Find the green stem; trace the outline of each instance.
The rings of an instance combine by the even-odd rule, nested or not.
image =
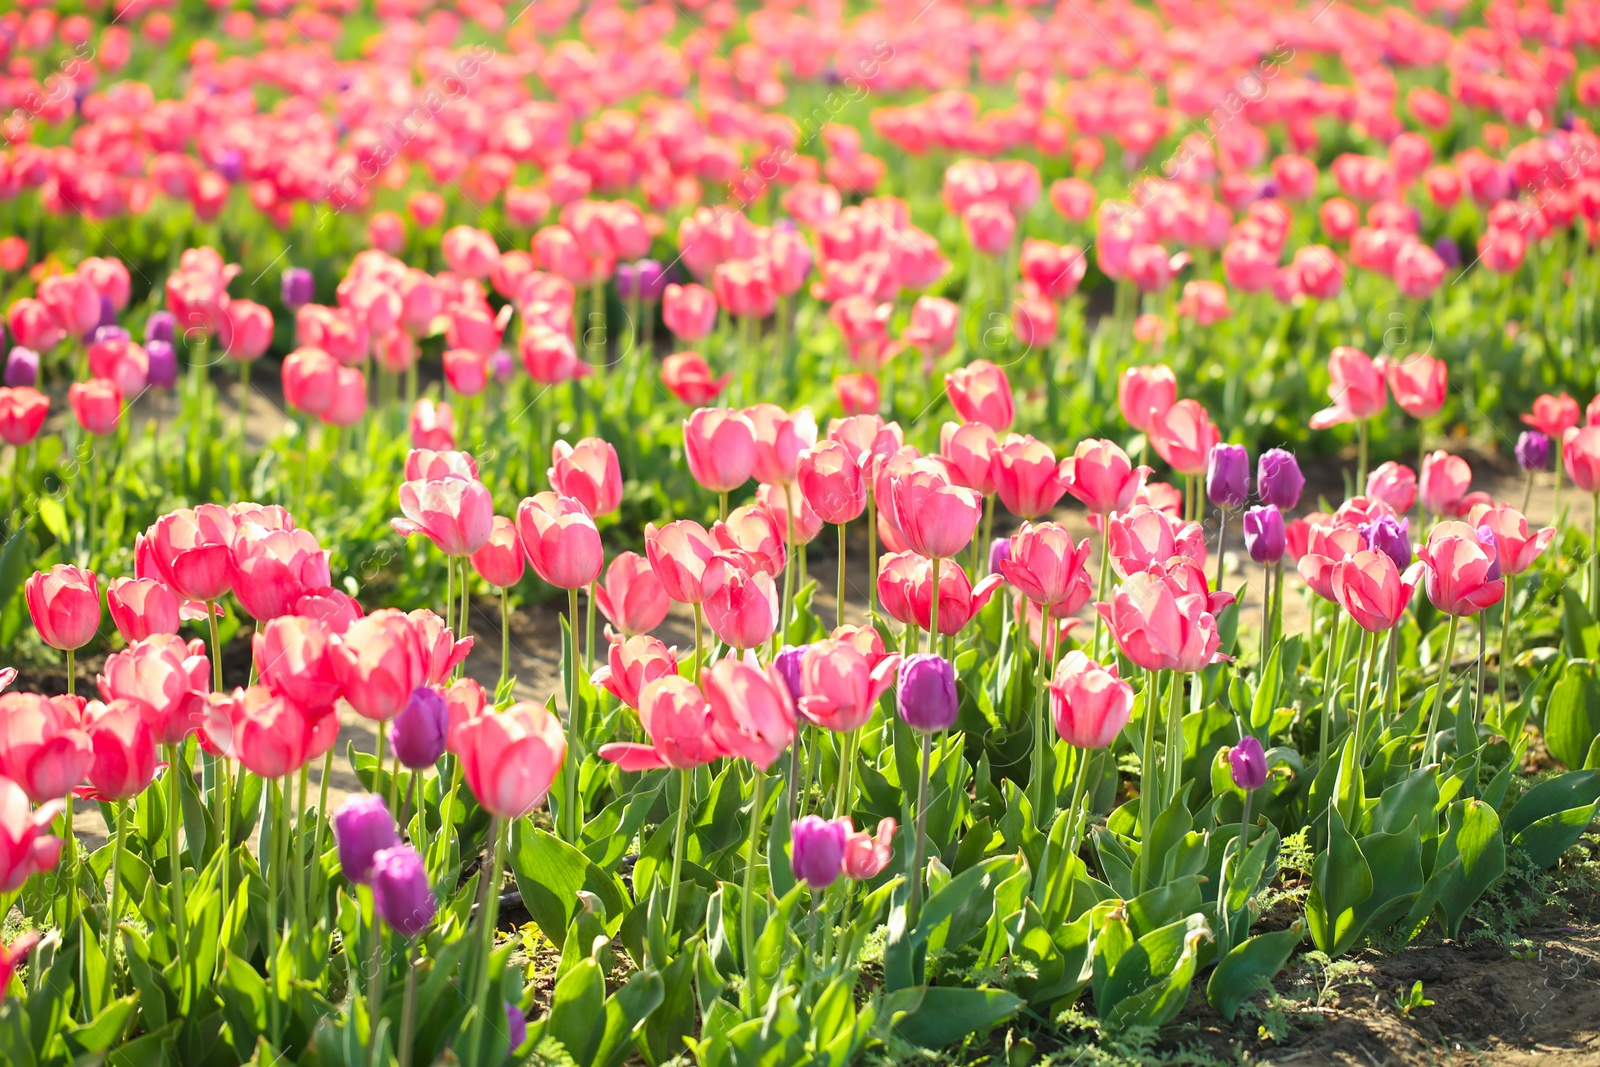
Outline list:
[[[415,1009],[416,977],[418,962],[414,955],[408,955],[403,999],[400,1036],[398,1053],[399,1059],[399,1067],[411,1067]]]
[[[223,693],[222,659],[215,601],[207,601],[206,606],[212,648],[213,692]]]
[[[1141,757],[1139,811],[1141,831],[1141,841],[1147,842],[1151,840],[1156,811],[1154,766],[1155,730],[1156,709],[1159,698],[1159,672],[1150,669],[1144,694],[1144,715],[1143,746]],[[1146,869],[1140,889],[1150,889],[1150,872]]]
[[[182,812],[179,775],[186,772],[186,763],[182,757],[180,745],[168,744],[167,748],[168,760],[168,800],[166,816],[173,919],[178,945],[176,952],[181,961],[187,956],[187,933],[186,894],[179,840],[179,825]],[[180,987],[187,986],[187,962],[179,966]],[[179,999],[186,1000],[182,995],[181,987]]]
[[[923,731],[921,741],[921,759],[917,806],[916,826],[914,836],[914,857],[908,873],[910,882],[907,915],[908,928],[914,928],[919,917],[926,850],[926,828],[931,758],[932,734]]]
[[[836,626],[844,626],[846,594],[846,526],[843,522],[837,525],[838,537],[838,566],[836,596]]]
[[[1049,774],[1047,767],[1048,743],[1046,737],[1046,695],[1048,680],[1048,657],[1046,649],[1047,633],[1051,624],[1048,605],[1043,605],[1039,640],[1037,645],[1036,686],[1033,719],[1034,744],[1032,766],[1030,770],[1030,786],[1033,790],[1032,802],[1035,818],[1035,825],[1042,828],[1050,824],[1045,811],[1047,788],[1050,793],[1051,810],[1050,815],[1054,815],[1054,792],[1047,781]]]
[[[75,650],[71,649],[65,649],[68,696],[75,695],[75,681],[76,677],[75,664]]]
[[[1502,721],[1505,717],[1507,705],[1506,672],[1506,665],[1513,648],[1510,638],[1511,608],[1513,587],[1509,576],[1506,580],[1506,588],[1502,603],[1502,623],[1500,635],[1498,663],[1497,693],[1500,703]]]
[[[679,771],[680,792],[673,848],[673,859],[668,896],[666,923],[669,930],[674,928],[686,835],[692,784],[692,770],[685,768]]]
[[[497,687],[497,693],[505,688],[510,675],[510,594],[509,589],[501,589],[500,595],[502,622],[502,669]]]
[[[113,986],[115,943],[120,917],[121,897],[120,869],[126,846],[129,804],[126,800],[117,804],[114,850],[110,868],[111,890],[104,945],[105,958],[99,1003],[104,1007],[109,1001]]]
[[[384,949],[384,931],[374,902],[370,917],[372,942],[369,966],[371,977],[368,993],[368,1067],[375,1067],[379,1061],[378,1038],[379,1021],[382,1015],[386,965]]]
[[[760,767],[753,767],[754,779],[749,846],[741,900],[741,929],[740,952],[746,962],[747,979],[753,978],[754,918],[755,877],[760,843],[761,820],[764,809],[766,776]]]
[[[473,1001],[476,1011],[470,1030],[468,1048],[475,1053],[480,1049],[483,1029],[489,1006],[488,1002],[491,989],[491,964],[499,901],[499,886],[504,856],[503,842],[508,832],[509,822],[493,815],[490,828],[491,853],[482,911],[479,917],[479,968]]]
[[[1451,615],[1445,642],[1440,655],[1440,665],[1437,681],[1430,703],[1427,732],[1423,748],[1425,762],[1431,761],[1437,758],[1437,728],[1439,705],[1449,674],[1450,664],[1459,624],[1459,616]]]
[[[568,710],[568,738],[576,738],[577,714],[579,695],[577,632],[578,612],[578,590],[574,588],[569,590],[569,619]],[[565,829],[564,838],[571,844],[577,844],[579,828],[576,816],[577,794],[577,768],[573,759],[563,760],[561,774],[563,781],[563,799],[561,819]]]
[[[1182,700],[1184,693],[1184,675],[1175,672],[1169,698],[1167,732],[1165,752],[1168,766],[1167,784],[1164,800],[1166,805],[1170,805],[1177,797],[1181,788],[1184,745],[1182,726]]]

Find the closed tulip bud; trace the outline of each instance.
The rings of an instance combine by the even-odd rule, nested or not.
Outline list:
[[[284,270],[281,279],[281,295],[284,306],[292,311],[310,303],[314,295],[314,280],[310,270],[300,267],[289,267]]]
[[[1058,735],[1069,744],[1081,749],[1107,748],[1130,719],[1134,695],[1132,686],[1120,678],[1115,663],[1104,667],[1088,659],[1082,651],[1073,650],[1061,660],[1049,685],[1053,722]]]
[[[25,584],[25,599],[30,616],[43,641],[49,646],[65,651],[75,650],[87,644],[97,632],[101,618],[97,576],[91,571],[85,571],[69,564],[57,564],[47,572],[36,572]]]
[[[503,516],[494,516],[489,537],[470,558],[474,569],[488,584],[504,590],[516,585],[522,578],[525,567],[525,559],[520,540],[512,520]]]
[[[910,727],[923,733],[937,733],[948,729],[955,723],[959,710],[959,699],[956,689],[954,667],[940,655],[918,653],[901,660],[899,671],[896,704],[899,717]]]
[[[528,815],[543,802],[566,756],[566,741],[559,719],[539,702],[516,702],[502,712],[488,712],[459,724],[452,733],[452,741],[461,758],[463,774],[481,806],[492,815],[505,819]]]
[[[837,879],[842,870],[847,839],[847,832],[844,826],[815,815],[808,815],[793,823],[790,830],[791,844],[791,868],[796,879],[804,881],[814,890],[825,889]]]
[[[892,520],[912,550],[928,558],[945,559],[957,555],[970,543],[982,513],[982,499],[976,491],[954,484],[940,461],[930,458],[911,459],[891,477],[888,507],[884,508],[883,494],[879,494],[880,509],[892,512]]]
[[[823,522],[840,525],[850,522],[862,515],[866,505],[866,488],[858,461],[847,446],[835,441],[821,441],[801,454],[798,463],[798,485],[803,499]]]
[[[580,501],[551,492],[542,492],[521,501],[516,517],[517,529],[530,564],[539,577],[557,588],[574,589],[586,587],[599,575],[603,562],[603,549],[595,522]]]
[[[1563,439],[1562,456],[1567,474],[1579,490],[1592,493],[1600,492],[1600,425],[1591,425],[1568,432]]]
[[[177,378],[177,359],[175,350],[170,342],[157,339],[146,342],[147,369],[147,381],[153,387],[170,390],[175,386]]]
[[[1369,473],[1366,488],[1366,495],[1387,505],[1399,514],[1409,511],[1416,499],[1418,486],[1416,474],[1409,467],[1389,460]]]
[[[158,518],[136,544],[136,559],[148,560],[149,571],[141,570],[141,576],[157,577],[183,599],[205,602],[217,600],[230,590],[234,573],[232,544],[237,531],[237,522],[225,507],[214,504],[202,504],[194,508],[177,509]]]
[[[715,635],[728,646],[741,650],[755,648],[768,642],[778,626],[780,609],[778,593],[772,578],[762,570],[748,570],[741,566],[724,567],[723,583],[705,603],[706,620]]]
[[[993,471],[996,492],[1004,506],[1019,518],[1032,519],[1050,512],[1067,489],[1066,468],[1057,462],[1051,448],[1030,436],[1010,434],[994,454]]]
[[[123,699],[131,700],[138,706],[142,717],[151,728],[158,744],[178,744],[200,725],[205,696],[211,681],[210,665],[202,642],[187,644],[175,634],[156,633],[107,658],[97,681],[98,688],[107,702]]]
[[[552,464],[547,473],[553,489],[561,495],[575,499],[584,506],[593,518],[608,514],[620,507],[622,496],[622,479],[617,453],[611,444],[599,438],[584,438],[574,446],[558,440],[552,448]]]
[[[1459,513],[1459,506],[1466,496],[1472,477],[1471,468],[1465,460],[1442,451],[1436,451],[1424,457],[1418,479],[1418,492],[1424,511],[1434,515],[1454,515]]]
[[[377,913],[392,930],[406,938],[414,937],[426,929],[434,917],[437,905],[422,856],[411,845],[401,844],[378,851],[373,857],[370,876],[374,907]]]
[[[667,356],[663,361],[660,374],[662,382],[675,397],[687,405],[701,406],[714,399],[722,393],[732,378],[728,373],[716,378],[708,363],[697,351],[683,351]]]
[[[261,778],[272,779],[291,774],[332,747],[338,732],[338,716],[331,708],[318,710],[307,709],[261,684],[236,692],[233,700],[231,745],[234,757],[249,771]]]
[[[1382,634],[1395,626],[1412,599],[1418,574],[1416,570],[1408,567],[1403,573],[1393,558],[1380,551],[1362,550],[1333,565],[1331,581],[1334,598],[1365,631]]]
[[[61,803],[57,800],[48,801],[36,810],[31,808],[28,798],[20,786],[6,778],[0,778],[0,892],[11,893],[22,887],[33,874],[56,869],[63,846],[62,840],[50,835],[51,824],[61,811]]]
[[[145,791],[155,776],[157,755],[154,737],[134,702],[122,700],[109,703],[91,702],[85,712],[85,723],[93,755],[86,777],[99,800],[112,802],[130,799]]]
[[[695,411],[684,423],[685,457],[691,474],[699,484],[713,492],[729,492],[740,487],[750,478],[756,467],[756,428],[745,413],[724,409],[702,408]]]
[[[172,312],[164,310],[158,310],[151,313],[146,320],[145,329],[145,340],[147,345],[154,341],[161,341],[170,344],[175,339],[177,319]]]
[[[173,593],[158,581],[148,578],[123,578],[113,580],[107,590],[107,602],[113,621],[124,640],[131,644],[156,633],[177,634],[180,621],[180,605]]]
[[[1286,530],[1282,514],[1275,506],[1267,505],[1248,509],[1243,518],[1243,534],[1247,552],[1253,561],[1262,565],[1271,565],[1280,562],[1285,553],[1287,545]]]
[[[665,325],[680,342],[692,343],[709,335],[715,323],[717,314],[717,302],[712,292],[702,286],[692,283],[686,285],[668,284],[662,294],[662,314]]]
[[[448,722],[448,709],[445,699],[431,687],[420,686],[413,690],[406,706],[390,725],[389,735],[395,756],[407,767],[415,770],[432,766],[445,751]]]
[[[106,436],[115,431],[120,417],[123,397],[120,390],[113,381],[103,378],[95,378],[85,382],[75,382],[69,387],[68,396],[69,403],[80,426],[87,432],[96,436]]]
[[[1220,434],[1203,407],[1194,399],[1184,399],[1173,404],[1161,416],[1153,416],[1146,431],[1156,451],[1177,473],[1194,476],[1205,474],[1211,449],[1220,441]]]
[[[1248,453],[1243,445],[1217,444],[1211,449],[1207,459],[1206,486],[1207,495],[1212,504],[1226,511],[1239,510],[1248,499]]]
[[[988,561],[988,573],[992,575],[1004,575],[1004,563],[1011,558],[1011,539],[1006,537],[997,537],[992,540],[987,557]]]
[[[650,744],[624,742],[602,745],[598,751],[599,756],[626,771],[643,771],[667,767],[691,769],[728,755],[719,742],[714,730],[711,709],[699,687],[685,678],[670,674],[649,683],[639,692],[639,719],[650,739]]]
[[[948,373],[945,379],[946,393],[952,406],[964,421],[986,423],[998,433],[1008,430],[1015,416],[1011,386],[1004,370],[988,360],[977,360],[964,367]]]
[[[1124,371],[1119,380],[1118,393],[1119,408],[1125,421],[1134,429],[1148,432],[1153,421],[1165,415],[1176,401],[1177,382],[1174,372],[1163,363],[1152,366],[1130,367]]]
[[[350,881],[357,884],[369,884],[378,854],[397,845],[399,840],[396,824],[382,797],[369,793],[356,793],[351,795],[332,813],[332,826],[343,872]]]
[[[753,428],[755,444],[755,463],[752,473],[758,482],[769,485],[790,485],[796,480],[800,455],[815,444],[817,437],[815,420],[808,408],[791,413],[774,404],[758,404],[744,411]]]
[[[800,714],[812,723],[840,733],[847,733],[858,728],[868,720],[879,697],[893,683],[900,659],[898,654],[887,655],[875,663],[852,642],[830,638],[809,645],[802,660],[802,696],[798,703]]]
[[[31,387],[36,384],[39,377],[40,355],[32,349],[17,345],[11,349],[7,359],[4,378],[7,386],[13,387],[24,386]]]
[[[1148,467],[1134,467],[1128,456],[1118,445],[1108,440],[1086,440],[1079,443],[1072,456],[1061,462],[1061,477],[1067,491],[1083,504],[1091,513],[1102,516],[1127,509],[1151,472]]]
[[[1257,468],[1257,493],[1262,502],[1284,511],[1290,511],[1298,505],[1305,483],[1305,479],[1294,456],[1286,450],[1274,448],[1263,452],[1259,458]]]
[[[1259,741],[1252,736],[1246,736],[1239,743],[1228,750],[1228,755],[1232,779],[1235,785],[1242,790],[1251,791],[1261,788],[1265,783],[1268,771],[1265,754]]]
[[[1520,434],[1515,447],[1515,454],[1519,466],[1523,471],[1531,473],[1548,469],[1551,451],[1551,442],[1549,437],[1536,430],[1527,430]]]

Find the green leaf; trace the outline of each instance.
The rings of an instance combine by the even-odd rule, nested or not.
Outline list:
[[[600,968],[593,959],[583,959],[556,986],[547,1028],[548,1035],[561,1043],[575,1062],[581,1065],[591,1064],[604,1032],[601,1025],[605,1017],[605,980]]]
[[[1582,770],[1568,772],[1539,783],[1528,790],[1506,815],[1503,830],[1513,837],[1535,822],[1550,815],[1577,807],[1589,805],[1600,798],[1600,770]]]
[[[567,929],[582,904],[577,895],[581,889],[594,894],[605,906],[607,928],[614,931],[628,907],[628,902],[614,875],[608,874],[577,849],[525,820],[516,820],[513,824],[509,863],[525,905],[542,932],[560,949],[564,946]]]
[[[1590,661],[1575,660],[1570,662],[1550,694],[1545,711],[1545,741],[1550,753],[1570,768],[1580,768],[1591,745],[1600,731],[1600,680],[1596,676],[1595,665]]]
[[[883,1015],[896,1035],[911,1044],[927,1048],[936,1048],[951,1044],[970,1034],[980,1033],[1015,1016],[1024,1007],[1024,1001],[1012,993],[997,989],[953,987],[914,986],[894,992],[884,999]]]
[[[1314,941],[1320,950],[1332,956],[1340,955],[1353,944],[1360,933],[1354,909],[1373,894],[1372,873],[1355,840],[1348,831],[1336,806],[1328,810],[1329,828],[1329,846],[1314,860],[1312,885],[1307,906],[1307,918]]]
[[[1433,878],[1442,881],[1437,894],[1438,907],[1442,911],[1446,936],[1455,937],[1467,912],[1482,894],[1505,871],[1505,847],[1499,820],[1492,808],[1475,798],[1452,804],[1447,817],[1449,826],[1441,842]]]
[[[1600,626],[1590,613],[1581,594],[1574,584],[1563,584],[1561,591],[1562,605],[1562,625],[1565,649],[1569,657],[1593,660],[1600,657]]]
[[[627,1055],[632,1039],[646,1019],[664,1002],[665,990],[662,975],[653,970],[636,971],[623,987],[606,1000],[602,1032],[597,1046],[588,1062],[590,1067],[618,1067]],[[679,960],[688,961],[688,955],[680,955]]]
[[[1239,1006],[1255,994],[1271,989],[1272,979],[1283,967],[1303,937],[1304,927],[1298,920],[1289,928],[1250,937],[1235,947],[1216,965],[1207,984],[1207,998],[1213,1009],[1231,1022],[1235,1017]]]
[[[1283,647],[1281,643],[1274,646],[1263,669],[1251,704],[1250,717],[1251,730],[1260,731],[1270,723],[1272,712],[1276,709],[1281,682],[1281,662]]]

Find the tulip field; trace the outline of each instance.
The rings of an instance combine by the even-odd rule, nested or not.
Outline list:
[[[840,1066],[1458,1062],[1463,1054],[1595,1054],[1600,893],[1600,2],[1010,0],[15,0],[0,25],[0,1064],[21,1067]],[[1450,983],[1468,958],[1552,991],[1512,1011]]]

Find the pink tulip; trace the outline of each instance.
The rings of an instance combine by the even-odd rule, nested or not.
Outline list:
[[[763,484],[756,489],[755,504],[769,514],[776,528],[784,531],[786,538],[790,531],[791,502],[798,506],[793,509],[792,539],[796,545],[807,545],[817,538],[823,525],[821,517],[814,511],[795,486],[784,486]]]
[[[1100,749],[1110,746],[1131,717],[1134,695],[1133,686],[1119,677],[1116,664],[1102,666],[1090,660],[1082,651],[1072,650],[1060,661],[1049,685],[1052,719],[1058,735],[1069,744],[1080,749]]]
[[[858,461],[846,445],[824,439],[800,454],[797,467],[798,488],[802,499],[823,522],[840,526],[855,519],[864,512],[866,504],[866,488]]]
[[[344,698],[357,713],[368,719],[383,722],[392,719],[404,709],[414,689],[426,683],[425,664],[415,629],[405,614],[395,609],[382,609],[364,617],[351,625],[340,640],[341,653],[335,663]]]
[[[740,566],[725,566],[722,583],[705,603],[705,617],[714,634],[729,647],[742,650],[754,648],[768,642],[777,628],[780,615],[778,592],[771,576],[761,570],[750,571]]]
[[[758,504],[741,506],[732,510],[725,521],[716,523],[711,532],[719,550],[726,556],[740,560],[747,569],[759,569],[776,578],[783,571],[786,559],[786,531],[778,526],[778,520],[768,508]]]
[[[1402,575],[1395,561],[1384,553],[1362,550],[1334,564],[1331,574],[1331,586],[1334,598],[1364,630],[1373,633],[1385,633],[1397,624],[1412,599],[1421,568],[1421,564],[1414,564]]]
[[[715,323],[717,314],[717,302],[712,292],[699,285],[691,283],[686,285],[669,284],[663,292],[662,303],[662,314],[665,325],[680,342],[690,343],[700,340],[709,335]]]
[[[448,622],[429,609],[423,608],[406,612],[406,619],[411,626],[421,659],[422,679],[418,685],[442,685],[459,664],[465,661],[475,641],[471,636],[457,640],[450,628]]]
[[[723,392],[731,380],[730,373],[716,378],[705,358],[695,351],[683,351],[669,355],[663,360],[660,375],[662,383],[679,400],[688,405],[701,406],[713,400]]]
[[[50,647],[70,651],[83,647],[96,635],[101,618],[97,575],[68,564],[56,564],[47,572],[37,572],[25,582],[25,600],[31,619],[41,638]]]
[[[1487,526],[1494,536],[1494,543],[1502,574],[1508,576],[1514,576],[1525,572],[1541,556],[1556,534],[1555,527],[1546,527],[1530,534],[1527,519],[1519,510],[1507,504],[1473,507],[1468,524],[1477,527]]]
[[[1010,384],[1005,370],[986,360],[976,360],[964,367],[948,373],[945,379],[946,393],[952,406],[964,421],[986,423],[998,433],[1008,430],[1014,418],[1014,403]]]
[[[64,841],[49,834],[51,825],[62,809],[61,802],[53,800],[32,811],[28,799],[21,787],[8,779],[0,778],[0,892],[9,893],[18,890],[35,874],[56,869]],[[8,952],[18,951],[14,945]]]
[[[584,438],[574,446],[558,440],[552,448],[552,464],[547,473],[553,489],[562,496],[576,499],[596,518],[617,511],[622,501],[622,478],[617,453],[611,444],[599,438]]]
[[[626,771],[640,771],[666,768],[691,769],[728,755],[717,741],[710,707],[700,689],[691,682],[674,674],[657,679],[645,685],[639,696],[639,719],[651,741],[649,745],[634,743],[611,743],[600,746],[597,754]]]
[[[1203,407],[1194,399],[1176,401],[1163,415],[1152,416],[1147,432],[1156,451],[1177,473],[1189,476],[1205,475],[1210,450],[1220,441],[1220,434]]]
[[[179,613],[180,605],[173,593],[155,579],[122,577],[112,581],[107,590],[107,604],[114,623],[123,639],[130,644],[156,633],[177,633],[180,621]]]
[[[1368,548],[1357,527],[1346,525],[1330,526],[1310,524],[1306,548],[1297,558],[1297,569],[1302,578],[1318,596],[1331,602],[1336,602],[1332,584],[1333,569],[1336,564]]]
[[[450,449],[454,447],[457,427],[452,410],[448,402],[435,403],[432,399],[424,397],[418,399],[410,414],[408,423],[410,439],[413,448],[438,449]]]
[[[1112,566],[1120,578],[1126,578],[1153,565],[1165,565],[1173,556],[1181,556],[1203,564],[1207,554],[1203,528],[1197,523],[1185,523],[1146,505],[1136,504],[1127,511],[1111,515],[1107,525],[1108,548]]]
[[[260,682],[311,712],[333,708],[344,692],[342,668],[343,649],[332,628],[320,619],[298,616],[280,616],[267,621],[252,640],[253,659]]]
[[[1330,384],[1328,390],[1333,405],[1314,414],[1308,423],[1312,429],[1325,429],[1335,425],[1369,419],[1383,411],[1387,400],[1383,373],[1370,356],[1350,346],[1337,346],[1329,355]]]
[[[1481,544],[1476,530],[1465,523],[1448,521],[1437,524],[1417,552],[1418,559],[1425,565],[1424,585],[1430,601],[1441,611],[1454,616],[1469,616],[1500,602],[1505,592],[1505,579],[1499,576],[1495,557]]]
[[[326,753],[338,736],[338,716],[332,710],[310,711],[261,684],[235,692],[231,707],[232,753],[245,769],[261,778],[276,779],[295,772],[317,756]]]
[[[1433,515],[1456,515],[1471,483],[1472,473],[1467,461],[1440,450],[1424,457],[1418,482],[1418,490],[1424,511]]]
[[[1417,492],[1417,478],[1410,467],[1388,460],[1369,473],[1366,485],[1366,495],[1386,504],[1398,514],[1404,514],[1410,510],[1415,501]]]
[[[82,719],[82,701],[72,696],[48,697],[30,693],[11,693],[0,697],[0,775],[17,783],[35,804],[61,799],[82,782],[93,762],[93,748]]]
[[[858,881],[870,880],[886,869],[893,856],[892,843],[897,824],[893,818],[886,817],[880,820],[874,834],[855,830],[847,816],[837,821],[845,823],[846,837],[842,869],[847,878]]]
[[[231,589],[233,574],[232,544],[236,531],[236,520],[226,508],[215,504],[202,504],[194,508],[178,509],[161,516],[135,543],[136,562],[145,561],[148,565],[139,575],[158,578],[183,599],[205,602],[216,601]]]
[[[157,752],[153,734],[140,716],[136,706],[126,701],[115,701],[110,704],[92,700],[85,709],[84,722],[93,752],[93,759],[86,776],[97,800],[110,802],[127,800],[144,792],[154,778],[157,768]]]
[[[1050,448],[1032,437],[1010,434],[994,454],[992,470],[997,495],[1008,510],[1022,519],[1032,519],[1047,513],[1055,506],[1067,488],[1064,473]]]
[[[718,747],[736,758],[746,759],[763,771],[770,767],[795,739],[796,713],[788,688],[772,668],[762,669],[753,661],[730,657],[719,661],[705,672],[703,683],[712,718],[711,731]]]
[[[490,585],[505,591],[520,582],[525,570],[525,556],[515,524],[510,518],[498,515],[493,517],[489,538],[470,558],[474,570]]]
[[[593,368],[579,359],[571,337],[567,332],[555,329],[543,323],[529,323],[525,327],[518,341],[519,354],[525,368],[533,380],[545,385],[552,385],[593,375]]]
[[[625,705],[637,709],[641,692],[647,684],[659,678],[679,674],[675,649],[671,649],[658,639],[649,635],[637,635],[624,639],[613,636],[609,644],[607,662],[594,673],[592,681],[596,686],[603,687]]]
[[[451,475],[443,478],[410,480],[402,483],[399,492],[399,503],[404,517],[391,520],[392,527],[403,536],[422,534],[445,555],[457,558],[470,555],[480,549],[488,539],[494,518],[492,498],[487,488],[475,479]]]
[[[884,595],[886,582],[896,586],[883,597],[885,610],[890,610],[891,602],[901,613],[889,612],[898,620],[926,631],[932,627],[932,583],[933,561],[911,553],[898,553],[880,558],[879,591]],[[984,608],[1003,580],[997,575],[986,575],[976,586],[972,585],[964,568],[953,560],[940,561],[939,602],[939,631],[942,636],[952,636],[962,631],[975,615]],[[881,648],[881,639],[873,629],[864,633],[877,639]]]
[[[1419,420],[1430,418],[1442,409],[1447,393],[1447,367],[1443,362],[1426,353],[1420,353],[1402,360],[1379,359],[1376,364],[1382,372],[1397,403],[1409,415]]]
[[[134,703],[159,744],[178,744],[201,725],[205,694],[210,690],[211,670],[203,642],[197,640],[187,644],[175,634],[154,634],[107,658],[96,683],[106,702],[124,699]]]
[[[1132,428],[1147,433],[1151,431],[1153,422],[1159,421],[1176,402],[1177,383],[1173,370],[1164,364],[1126,368],[1119,379],[1118,404],[1124,419]]]
[[[1097,609],[1124,654],[1138,666],[1150,670],[1173,670],[1185,673],[1197,671],[1223,658],[1219,653],[1220,639],[1211,603],[1205,594],[1190,590],[1157,571],[1140,571],[1128,576],[1116,590],[1110,603],[1097,603]]]
[[[68,391],[69,404],[80,426],[87,432],[96,436],[106,436],[115,431],[119,421],[123,400],[122,392],[116,383],[106,378],[93,378],[86,382],[75,382],[70,385]]]
[[[847,641],[830,638],[811,644],[803,654],[801,666],[801,697],[798,704],[800,714],[810,723],[841,733],[848,733],[861,727],[870,717],[879,697],[893,684],[901,658],[899,654],[887,655],[875,665],[853,644]]]
[[[759,404],[744,411],[754,430],[755,446],[755,464],[752,472],[758,482],[771,485],[789,485],[797,478],[799,455],[817,442],[815,421],[809,409],[802,409],[792,414],[773,404]]]
[[[945,559],[957,555],[970,543],[982,513],[981,497],[976,491],[953,483],[942,463],[930,458],[911,459],[890,478],[889,506],[881,510],[891,512],[894,523],[913,550],[928,558]]]
[[[1009,556],[999,561],[1001,573],[1010,584],[1030,600],[1046,606],[1066,605],[1064,612],[1070,614],[1081,608],[1092,597],[1092,587],[1086,566],[1089,555],[1089,540],[1085,539],[1075,546],[1068,531],[1056,523],[1047,522],[1038,524],[1024,523],[1018,533],[1011,538]]]
[[[1060,473],[1067,492],[1074,496],[1093,514],[1103,516],[1128,509],[1152,472],[1148,467],[1134,467],[1126,453],[1113,442],[1106,440],[1086,440],[1079,443],[1072,456],[1062,462]]]
[[[933,296],[922,296],[913,304],[907,329],[901,335],[903,341],[918,348],[936,360],[952,349],[960,318],[960,307],[949,300]]]
[[[651,568],[673,601],[690,604],[703,603],[721,586],[726,560],[708,532],[692,520],[678,520],[659,527],[652,523],[647,525],[645,531],[646,549]]]
[[[482,807],[492,815],[504,819],[526,817],[543,802],[567,755],[567,742],[558,717],[539,703],[521,700],[501,712],[488,712],[462,721],[451,733],[451,747],[460,757],[464,777]]]
[[[1600,425],[1591,425],[1578,429],[1568,429],[1562,441],[1562,456],[1567,475],[1579,490],[1592,493],[1600,492]]]
[[[941,428],[940,453],[948,461],[954,481],[986,496],[995,491],[993,460],[999,446],[996,433],[993,428],[982,422],[946,423]]]
[[[597,578],[603,564],[603,549],[597,527],[581,502],[552,492],[542,492],[521,501],[516,516],[517,529],[530,565],[542,580],[558,588],[575,589],[584,587]]]
[[[241,606],[253,619],[264,620],[290,614],[302,596],[326,593],[331,587],[328,554],[308,531],[270,529],[246,521],[237,527],[233,543],[233,577],[231,583]]]
[[[756,467],[756,429],[745,413],[715,408],[699,408],[684,423],[685,456],[691,474],[700,485],[714,492],[725,493],[739,488],[750,478]]]
[[[1562,440],[1566,430],[1578,426],[1580,411],[1577,401],[1568,394],[1564,393],[1559,396],[1544,393],[1535,400],[1532,412],[1519,417],[1523,423],[1543,433],[1554,441]]]

